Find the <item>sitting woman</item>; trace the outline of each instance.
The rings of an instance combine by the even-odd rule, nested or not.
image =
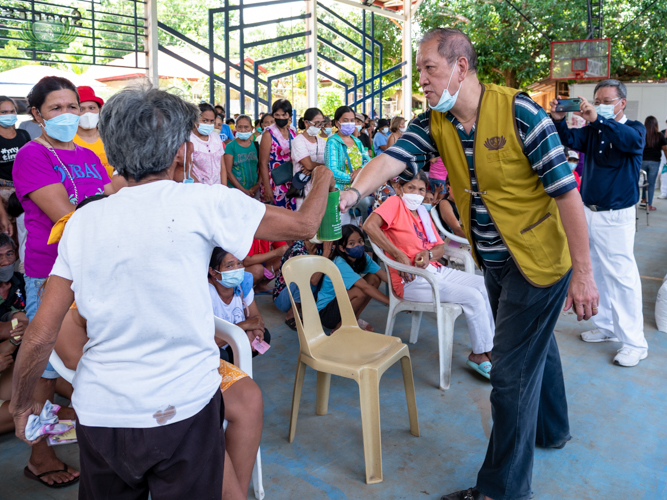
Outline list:
[[[370,237],[386,254],[401,264],[425,269],[435,276],[439,285],[440,298],[442,302],[459,303],[462,307],[467,320],[473,351],[470,355],[467,364],[483,376],[490,378],[491,362],[489,354],[493,345],[494,321],[483,277],[444,267],[438,261],[444,256],[444,243],[435,230],[428,213],[421,205],[428,185],[428,178],[421,172],[408,182],[401,180],[398,196],[390,197],[370,215],[364,226]],[[432,299],[432,287],[426,279],[390,269],[392,286],[396,295],[410,301],[429,303]]]
[[[450,192],[449,179],[447,179],[446,182],[447,193],[443,199],[437,204],[438,210],[441,220],[448,231],[462,238],[466,238],[466,235],[460,225],[459,218],[459,214]]]
[[[334,243],[334,257],[333,261],[339,269],[360,328],[369,331],[373,331],[373,327],[359,317],[372,298],[389,305],[389,298],[378,290],[381,281],[387,282],[387,274],[365,253],[363,232],[356,226],[349,224],[342,227],[342,237]],[[317,297],[317,305],[322,325],[327,328],[337,330],[341,323],[341,315],[332,281],[325,275],[322,285]]]
[[[245,331],[251,345],[256,337],[270,344],[270,335],[264,324],[262,317],[254,300],[253,281],[252,275],[245,270],[241,261],[220,247],[216,247],[212,254],[208,272],[209,289],[212,301],[214,315],[222,319],[238,326]],[[221,358],[230,362],[234,362],[231,350],[224,342],[216,339],[221,350]],[[253,357],[258,354],[253,346]]]

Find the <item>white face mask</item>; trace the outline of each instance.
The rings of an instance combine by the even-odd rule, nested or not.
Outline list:
[[[79,122],[79,126],[84,129],[88,130],[96,128],[99,121],[99,113],[87,112],[80,116]]]
[[[403,127],[399,128],[399,129],[401,133],[405,133],[407,129],[407,127]]]
[[[309,135],[313,137],[318,135],[321,131],[321,129],[319,128],[314,126],[310,126],[307,130],[308,135]]]
[[[407,208],[412,211],[416,210],[423,202],[424,196],[412,193],[403,194],[402,199]]]
[[[389,132],[389,128],[388,127],[384,127],[381,131],[382,133],[386,135]]]

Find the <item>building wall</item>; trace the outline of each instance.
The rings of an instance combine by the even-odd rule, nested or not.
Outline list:
[[[641,121],[643,123],[647,116],[655,116],[658,120],[661,129],[663,128],[667,119],[667,84],[663,83],[627,83],[628,96],[627,99],[626,114],[629,119]],[[570,97],[580,96],[592,101],[595,84],[574,84],[570,86]]]

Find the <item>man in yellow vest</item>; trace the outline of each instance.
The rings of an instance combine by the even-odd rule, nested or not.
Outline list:
[[[562,448],[570,438],[566,396],[559,353],[553,331],[562,305],[573,306],[579,320],[590,318],[598,309],[598,295],[592,272],[586,225],[581,198],[553,123],[542,108],[520,91],[480,82],[477,77],[477,56],[469,38],[457,29],[436,29],[425,34],[419,45],[416,63],[422,88],[431,109],[417,117],[396,144],[366,165],[349,190],[341,193],[341,210],[347,210],[393,176],[411,177],[434,156],[441,156],[446,166],[461,221],[479,267],[484,270],[486,286],[496,322],[491,375],[494,424],[485,460],[479,473],[476,487],[443,496],[441,500],[526,500],[530,498],[534,447]]]

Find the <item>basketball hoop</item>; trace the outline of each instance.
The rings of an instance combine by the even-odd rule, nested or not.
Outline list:
[[[611,39],[594,39],[588,40],[560,41],[551,43],[551,80],[592,80],[609,78],[610,72],[610,59]]]

